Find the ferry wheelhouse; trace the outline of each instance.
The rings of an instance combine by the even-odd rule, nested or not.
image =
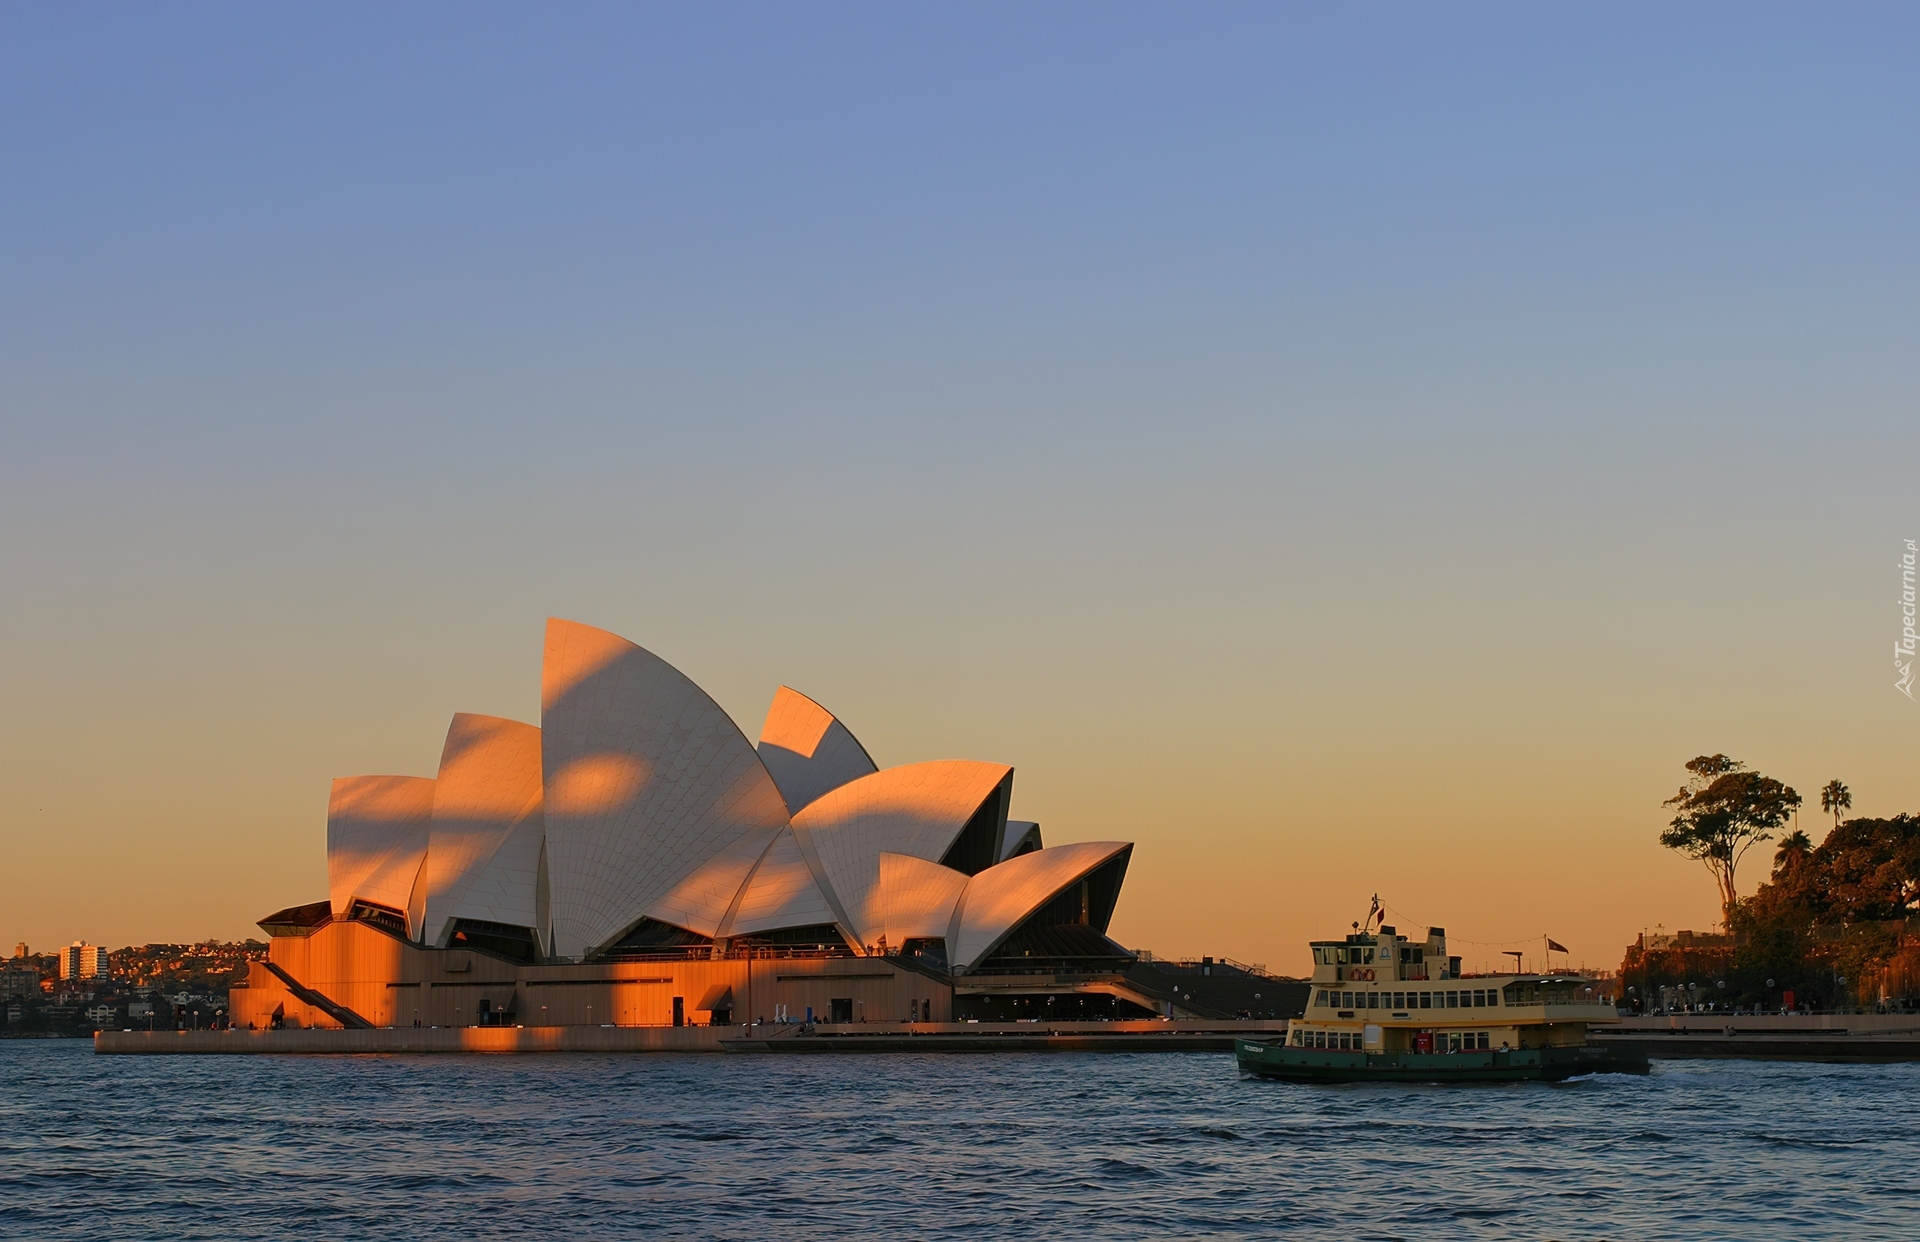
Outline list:
[[[1646,1073],[1646,1059],[1588,1043],[1589,1026],[1619,1021],[1617,1010],[1589,978],[1562,974],[1462,975],[1459,957],[1448,955],[1444,928],[1429,928],[1424,941],[1400,936],[1393,926],[1384,925],[1334,941],[1313,941],[1313,985],[1304,1016],[1291,1022],[1283,1041],[1240,1040],[1235,1048],[1243,1072],[1298,1081],[1559,1079],[1594,1072]]]

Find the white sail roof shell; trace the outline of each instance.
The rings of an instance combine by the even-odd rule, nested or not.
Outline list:
[[[1131,846],[1127,842],[1095,841],[1052,847],[1010,859],[972,877],[957,906],[947,938],[948,959],[957,972],[968,970],[987,957],[1019,924],[1061,892]]]
[[[792,828],[781,829],[753,870],[733,908],[719,930],[720,936],[742,936],[777,930],[836,923],[839,918],[821,890],[801,852]]]
[[[796,813],[828,791],[879,770],[867,751],[839,720],[809,697],[784,685],[775,691],[756,750],[782,794],[791,814]]]
[[[1029,852],[1043,848],[1039,823],[1009,819],[1007,823],[999,861],[1004,861],[1025,850]]]
[[[949,933],[955,906],[970,880],[965,873],[909,855],[884,852],[879,856],[880,888],[885,934],[889,947],[896,950],[910,938],[945,938]]]
[[[541,730],[531,725],[496,717],[460,713],[453,717],[445,742],[435,789],[430,843],[426,861],[425,914],[419,937],[429,944],[444,944],[451,921],[459,917],[534,928],[545,944],[544,912],[538,908],[539,868],[544,834]]]
[[[542,679],[544,797],[555,954],[578,958],[613,941],[644,915],[710,936],[716,933],[748,873],[789,818],[784,800],[753,747],[726,713],[694,683],[659,657],[607,631],[557,618],[548,621]]]
[[[975,812],[1013,771],[1005,765],[947,759],[884,769],[836,788],[808,805],[792,819],[796,839],[826,897],[860,946],[874,945],[885,932],[885,915],[879,897],[881,853],[890,852],[939,862]]]
[[[356,899],[407,912],[429,842],[435,782],[432,778],[380,775],[338,778],[332,782],[328,806],[327,849],[330,906],[335,917],[344,915]]]

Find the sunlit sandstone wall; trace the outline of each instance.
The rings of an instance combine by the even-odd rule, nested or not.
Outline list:
[[[931,1020],[951,1020],[951,988],[884,958],[602,964],[587,966],[517,966],[478,952],[416,948],[366,923],[342,921],[325,925],[306,937],[275,937],[270,958],[300,982],[380,1026],[454,1026],[474,1024],[484,999],[491,1010],[515,1012],[515,1021],[527,1025],[581,1024],[670,1025],[673,997],[681,997],[685,1021],[703,1023],[712,1017],[706,1006],[717,992],[728,992],[734,1022],[774,1017],[780,1004],[798,1021],[809,1007],[824,1021],[835,999],[851,1000],[856,1021],[905,1021],[914,1011],[914,1001],[931,1002]],[[248,986],[231,992],[234,1023],[266,1027],[276,1006],[302,1027],[337,1027],[323,1012],[299,1001],[262,964],[253,965]]]

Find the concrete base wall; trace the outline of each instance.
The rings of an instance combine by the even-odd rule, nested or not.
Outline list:
[[[1134,1051],[1231,1049],[1234,1036],[1278,1036],[1286,1022],[1143,1021],[1108,1023],[864,1023],[814,1026],[636,1027],[583,1026],[185,1031],[180,1032],[102,1031],[95,1035],[95,1052],[103,1054],[334,1054],[598,1052],[995,1051],[1104,1049]]]
[[[1691,1033],[1723,1035],[1727,1033],[1807,1034],[1828,1033],[1877,1034],[1912,1034],[1920,1037],[1920,1014],[1774,1014],[1752,1015],[1716,1014],[1687,1014],[1666,1016],[1643,1016],[1624,1019],[1604,1029],[1640,1033]]]
[[[1920,1060],[1920,1014],[1804,1014],[1782,1015],[1693,1014],[1637,1017],[1594,1029],[1595,1042],[1628,1048],[1654,1059],[1741,1059],[1828,1062],[1903,1061]]]
[[[642,1028],[553,1026],[545,1027],[384,1028],[367,1030],[309,1029],[153,1032],[137,1031],[100,1031],[95,1034],[95,1052],[116,1054],[334,1054],[590,1052],[719,1052],[721,1039],[731,1027],[654,1027]]]

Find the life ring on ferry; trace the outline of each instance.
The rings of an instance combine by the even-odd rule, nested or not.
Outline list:
[[[1363,968],[1350,971],[1350,975],[1354,980],[1361,981],[1373,981],[1375,977],[1375,971],[1371,968]]]

